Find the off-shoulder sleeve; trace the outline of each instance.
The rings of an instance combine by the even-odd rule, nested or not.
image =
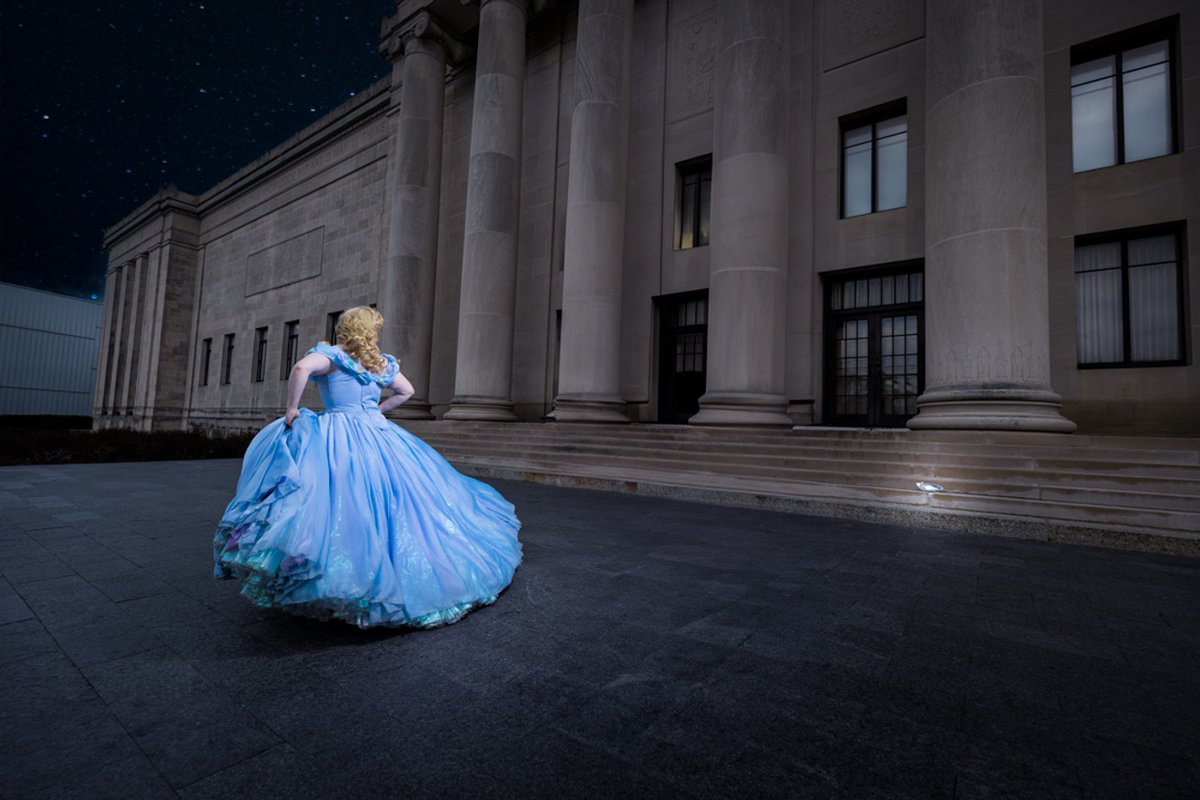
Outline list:
[[[399,367],[397,359],[390,354],[383,353],[383,357],[387,363],[383,372],[377,379],[382,386],[389,386],[394,380],[399,371]]]
[[[395,358],[387,354],[383,354],[387,364],[382,374],[373,373],[344,351],[325,342],[320,342],[307,352],[315,352],[327,357],[340,368],[351,375],[360,383],[364,385],[374,382],[384,386],[390,385],[394,378],[398,368]]]

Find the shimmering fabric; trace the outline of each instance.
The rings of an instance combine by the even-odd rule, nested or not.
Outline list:
[[[239,577],[244,581],[242,593],[258,604],[321,619],[337,618],[361,627],[382,626],[431,627],[456,621],[474,607],[492,602],[511,580],[522,554],[517,535],[520,525],[513,508],[493,487],[458,473],[430,446],[385,418],[378,410],[380,387],[393,381],[397,367],[392,359],[383,376],[374,376],[341,350],[321,344],[311,350],[330,357],[339,368],[327,376],[314,376],[327,411],[319,414],[304,409],[289,429],[281,418],[262,429],[247,449],[235,496],[219,523],[214,539],[215,575],[222,578]]]

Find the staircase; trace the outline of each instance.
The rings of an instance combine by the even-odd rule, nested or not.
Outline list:
[[[550,423],[402,422],[405,427],[435,447],[462,471],[484,478],[505,478],[874,521],[1200,555],[1200,439],[1063,435],[1009,432],[872,430],[812,427],[793,430],[752,430],[649,425],[612,426]],[[917,482],[941,485],[942,491],[922,491]]]

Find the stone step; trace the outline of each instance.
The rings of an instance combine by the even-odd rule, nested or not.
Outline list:
[[[1200,547],[1200,440],[947,431],[927,432],[814,429],[759,431],[644,425],[617,426],[514,423],[405,422],[404,426],[436,448],[461,469],[478,474],[627,491],[648,491],[702,501],[787,508],[812,513],[886,519],[901,512],[930,525],[947,526],[946,516],[969,521],[971,529],[1060,537],[1161,549]],[[920,479],[942,484],[943,491],[928,494],[915,488]]]
[[[539,440],[462,437],[455,435],[426,434],[424,439],[434,446],[453,446],[465,442],[471,451],[504,453],[514,449],[531,452],[575,453],[599,458],[659,452],[662,456],[685,457],[697,462],[736,464],[760,464],[766,462],[794,467],[816,464],[841,465],[847,469],[887,469],[889,465],[911,465],[912,474],[927,474],[934,470],[962,470],[966,475],[1018,471],[1062,473],[1068,470],[1080,475],[1092,474],[1119,480],[1122,475],[1131,475],[1148,481],[1171,480],[1200,487],[1200,467],[1176,464],[1142,464],[1126,461],[1071,461],[1063,458],[1045,459],[1025,456],[927,455],[916,456],[912,453],[879,451],[848,453],[844,450],[751,449],[725,450],[697,444],[655,450],[639,443],[617,444],[597,444],[590,441]]]
[[[1090,437],[1101,442],[1089,448],[1074,444],[1074,437],[1059,436],[1049,444],[1022,444],[1010,438],[1003,442],[944,441],[924,439],[925,433],[891,437],[866,436],[859,440],[847,439],[839,440],[790,432],[737,436],[730,430],[689,429],[662,434],[656,427],[602,426],[571,426],[548,424],[526,424],[467,423],[472,427],[448,432],[446,423],[404,423],[421,437],[444,435],[469,438],[475,442],[496,441],[500,442],[551,443],[557,446],[620,446],[629,444],[649,449],[670,446],[674,449],[719,447],[721,452],[769,452],[812,453],[824,457],[830,451],[865,451],[904,454],[939,454],[947,456],[981,457],[1050,458],[1066,461],[1086,452],[1088,460],[1145,462],[1160,465],[1200,466],[1200,440],[1157,439],[1154,446],[1112,446],[1105,437]],[[1163,447],[1161,443],[1177,443],[1181,441],[1198,442],[1195,447]]]
[[[919,479],[940,483],[948,493],[1032,499],[1061,499],[1100,506],[1160,509],[1200,512],[1200,483],[1184,481],[1163,485],[1153,480],[1138,483],[1131,479],[1109,478],[1110,486],[1083,486],[1063,472],[1050,475],[1028,471],[1011,474],[982,471],[972,478],[959,470],[941,470],[912,465],[881,471],[864,464],[849,469],[828,465],[810,468],[772,463],[738,465],[735,470],[727,463],[704,466],[688,460],[667,456],[649,457],[632,454],[611,455],[601,461],[583,454],[512,448],[503,453],[467,447],[462,442],[449,442],[438,448],[449,460],[470,461],[479,458],[495,463],[539,464],[549,469],[563,469],[578,465],[594,464],[618,472],[622,469],[664,470],[684,474],[734,475],[745,478],[854,486],[911,491]]]
[[[876,442],[914,442],[932,444],[980,446],[1050,447],[1072,449],[1093,449],[1101,446],[1125,450],[1188,451],[1193,461],[1200,460],[1200,438],[1107,436],[1045,434],[1002,431],[909,431],[901,429],[873,429],[806,427],[791,429],[745,429],[647,424],[617,425],[530,423],[406,421],[402,424],[427,430],[450,427],[474,433],[498,432],[510,436],[517,431],[531,435],[574,437],[578,436],[635,437],[642,440],[665,439],[701,440],[706,439],[752,442],[791,441],[835,441],[853,445]]]
[[[1077,503],[1022,498],[1015,504],[1013,498],[951,493],[927,494],[914,490],[788,481],[767,481],[701,473],[681,474],[642,469],[613,469],[586,465],[549,465],[536,462],[475,458],[452,462],[463,471],[483,477],[499,477],[560,485],[672,496],[695,501],[754,506],[829,515],[889,519],[889,509],[917,515],[913,520],[948,528],[956,523],[937,518],[942,514],[984,516],[996,519],[977,519],[965,528],[1000,534],[1022,528],[1020,534],[1040,538],[1045,526],[1064,526],[1086,541],[1097,541],[1096,531],[1108,534],[1113,538],[1096,542],[1129,547],[1136,543],[1122,534],[1153,538],[1136,540],[1150,548],[1200,553],[1200,514],[1170,510],[1096,506]],[[843,513],[845,504],[857,505],[871,514]],[[1061,530],[1055,538],[1065,538]]]
[[[668,448],[657,450],[641,447],[553,441],[533,442],[492,439],[467,441],[463,437],[430,435],[425,440],[439,449],[463,447],[466,452],[497,455],[508,453],[600,459],[639,457],[683,459],[689,464],[723,465],[728,467],[769,465],[776,468],[838,472],[893,473],[925,478],[936,475],[966,480],[1009,479],[1026,483],[1068,475],[1078,476],[1094,488],[1127,488],[1143,491],[1200,494],[1200,467],[1149,464],[1137,465],[1129,462],[1053,460],[1049,461],[1011,456],[992,457],[968,455],[914,457],[905,453],[877,452],[854,454],[833,450],[799,454],[789,451],[752,453],[693,448]]]

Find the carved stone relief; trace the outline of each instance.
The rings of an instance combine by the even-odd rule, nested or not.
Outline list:
[[[324,226],[247,255],[245,273],[246,277],[245,292],[246,297],[320,275],[324,245]]]
[[[713,83],[717,52],[718,20],[716,7],[712,7],[674,25],[671,33],[670,54],[669,102],[668,115],[672,121],[710,109],[713,102]]]
[[[822,68],[827,71],[924,36],[924,0],[822,0],[821,9],[823,27],[822,44]]]

